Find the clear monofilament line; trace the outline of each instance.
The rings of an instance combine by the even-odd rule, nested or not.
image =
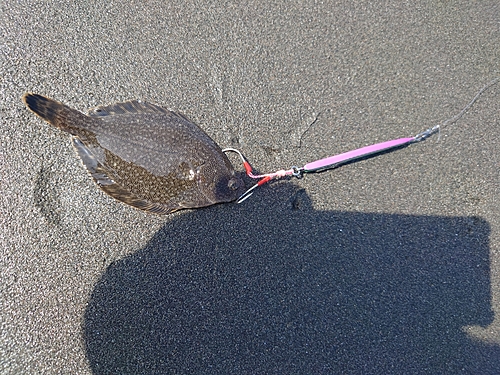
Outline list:
[[[444,127],[454,123],[461,119],[464,115],[472,106],[486,90],[495,84],[500,81],[500,77],[499,77],[491,81],[478,91],[474,98],[456,115],[446,120],[442,123],[426,130],[418,134],[414,138],[414,142],[419,142],[424,140],[436,133],[439,133]]]
[[[445,121],[440,125],[437,126],[443,127],[448,126],[446,125],[452,124],[458,121],[486,90],[495,84],[500,80],[500,77],[497,78],[491,81],[483,87],[469,103],[455,116]]]

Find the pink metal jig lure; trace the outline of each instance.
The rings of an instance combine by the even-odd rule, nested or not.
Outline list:
[[[477,100],[483,92],[500,80],[499,77],[484,86],[468,104],[455,116],[443,122],[420,133],[413,137],[401,138],[371,145],[308,163],[302,167],[298,167],[294,166],[286,170],[279,170],[275,172],[265,174],[255,175],[250,164],[239,150],[232,148],[226,148],[221,151],[226,152],[234,152],[238,154],[242,160],[247,175],[251,178],[260,180],[247,190],[238,198],[237,203],[241,203],[252,195],[256,188],[265,184],[271,180],[289,176],[300,178],[306,173],[318,172],[334,168],[347,163],[372,155],[407,146],[413,143],[422,141],[434,134],[440,132],[441,128],[458,121]]]

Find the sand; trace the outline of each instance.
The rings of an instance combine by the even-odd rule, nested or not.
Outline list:
[[[225,204],[163,216],[149,215],[111,199],[95,186],[73,150],[69,137],[40,120],[25,108],[20,97],[29,91],[49,96],[83,111],[101,104],[140,99],[180,111],[204,129],[221,147],[238,147],[262,173],[296,165],[378,142],[414,135],[457,114],[483,85],[500,75],[500,6],[498,1],[460,2],[246,2],[241,4],[201,2],[4,2],[0,12],[0,129],[0,373],[5,374],[164,374],[168,373],[295,374],[374,373],[491,374],[500,372],[500,204],[499,84],[488,89],[462,119],[423,143],[299,180],[287,180],[260,188],[244,204]]]

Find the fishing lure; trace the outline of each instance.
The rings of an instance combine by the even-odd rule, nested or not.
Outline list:
[[[247,190],[236,200],[238,204],[249,198],[254,192],[256,188],[265,184],[272,180],[290,176],[298,178],[302,178],[305,173],[310,173],[319,172],[338,167],[344,164],[377,154],[405,147],[411,144],[420,142],[425,140],[434,134],[439,133],[442,128],[450,124],[457,122],[478,99],[484,91],[498,82],[500,78],[497,78],[483,87],[467,105],[455,116],[412,137],[402,138],[392,140],[371,145],[308,163],[302,167],[293,166],[286,170],[279,170],[271,173],[263,174],[254,174],[253,168],[248,161],[239,150],[232,148],[226,148],[221,151],[226,152],[234,152],[238,154],[241,159],[247,175],[253,179],[258,179],[259,181]]]

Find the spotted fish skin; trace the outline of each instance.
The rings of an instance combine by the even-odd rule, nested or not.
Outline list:
[[[73,136],[73,144],[89,173],[101,189],[114,198],[139,209],[160,214],[167,214],[183,208],[194,208],[208,206],[212,204],[235,201],[244,191],[244,183],[235,173],[231,163],[216,143],[196,125],[181,115],[150,103],[133,101],[98,107],[86,115],[59,102],[40,95],[28,93],[23,96],[23,100],[29,109],[46,121]]]

